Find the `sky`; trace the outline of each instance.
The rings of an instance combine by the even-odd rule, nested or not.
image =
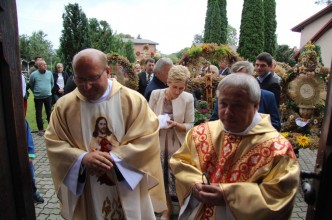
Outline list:
[[[129,34],[133,37],[141,36],[141,38],[150,40],[158,43],[157,49],[160,53],[167,54],[175,53],[186,47],[191,47],[195,34],[200,34],[204,31],[204,27],[207,5],[207,0],[83,0],[79,1],[65,0],[54,0],[50,1],[42,0],[16,0],[19,34],[25,34],[29,36],[35,31],[41,30],[48,36],[45,38],[53,43],[53,49],[58,49],[62,28],[62,16],[66,4],[78,2],[87,18],[96,18],[99,20],[106,20],[110,25],[113,31],[120,33]],[[291,29],[303,21],[327,6],[324,5],[314,5],[315,0],[276,0],[277,8],[276,7],[277,32],[276,30],[278,44],[286,44],[292,47],[300,47],[300,33],[292,32]],[[229,0],[227,3],[227,12],[228,22],[232,27],[236,28],[239,36],[240,29],[243,0]]]

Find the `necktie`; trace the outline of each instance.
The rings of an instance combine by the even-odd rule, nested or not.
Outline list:
[[[148,85],[150,82],[152,77],[150,73],[148,76],[147,83]]]

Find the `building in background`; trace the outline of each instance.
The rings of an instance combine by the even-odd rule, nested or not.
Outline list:
[[[332,52],[331,54],[332,49],[331,45],[332,33],[332,3],[326,7],[312,16],[302,22],[291,29],[293,32],[297,32],[301,33],[300,48],[301,50],[305,46],[308,41],[310,41],[314,44],[320,46],[321,50],[321,56],[324,67],[331,68]],[[295,60],[301,54],[299,50],[294,56]]]
[[[125,41],[123,42],[132,41],[134,45],[134,49],[137,61],[142,61],[140,60],[145,59],[155,57],[155,56],[157,52],[156,46],[160,44],[158,43],[150,40],[138,38],[137,39],[131,38],[124,38],[121,40]]]

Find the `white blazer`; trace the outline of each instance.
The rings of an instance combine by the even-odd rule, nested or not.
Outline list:
[[[194,111],[194,98],[192,94],[184,91],[179,96],[179,97],[173,100],[172,101],[173,117],[175,122],[181,123],[185,125],[186,129],[186,132],[182,132],[177,129],[175,129],[176,134],[182,145],[183,141],[184,142],[186,134],[189,129],[193,127],[195,118]],[[166,89],[160,89],[156,90],[153,90],[149,101],[149,105],[150,107],[157,116],[163,113],[164,104],[165,92]]]

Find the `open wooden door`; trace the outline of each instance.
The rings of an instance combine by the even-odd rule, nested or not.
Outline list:
[[[330,79],[329,81],[326,102],[326,107],[325,116],[322,129],[315,167],[315,170],[312,176],[313,178],[311,191],[313,199],[313,204],[309,204],[307,212],[306,220],[332,220],[332,80]],[[330,74],[332,71],[332,64],[331,66]]]
[[[35,212],[32,194],[32,185],[29,167],[27,149],[27,143],[25,129],[25,120],[23,110],[22,83],[21,75],[19,45],[16,5],[16,1],[12,0],[0,0],[0,93],[0,184],[0,219],[13,219],[26,220],[35,219]]]

